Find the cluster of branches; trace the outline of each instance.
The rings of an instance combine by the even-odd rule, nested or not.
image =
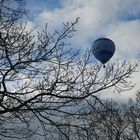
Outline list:
[[[103,110],[92,112],[90,108],[95,106],[90,103],[93,100],[96,106],[96,103],[104,108],[108,109],[108,106],[97,96],[99,92],[112,88],[119,93],[126,90],[130,90],[134,85],[130,82],[131,76],[135,71],[138,65],[138,61],[133,65],[129,63],[116,61],[115,63],[109,63],[105,70],[104,68],[104,73],[101,65],[91,63],[93,58],[90,51],[87,50],[85,54],[81,55],[79,50],[74,50],[69,47],[70,43],[69,39],[71,38],[76,30],[74,26],[78,23],[78,18],[73,22],[64,23],[61,30],[56,30],[52,33],[49,33],[47,27],[41,32],[39,32],[35,37],[32,29],[27,31],[26,27],[26,23],[17,22],[17,19],[9,19],[9,15],[6,20],[0,20],[0,95],[0,136],[4,139],[18,139],[22,138],[25,139],[29,138],[33,139],[37,136],[46,139],[70,139],[69,134],[73,133],[74,135],[73,129],[79,131],[78,134],[88,132],[89,128],[84,125],[89,116],[94,115],[93,112],[97,114],[96,119],[99,115],[102,117]],[[2,0],[1,4],[5,3],[9,0]],[[1,9],[0,13],[2,18],[4,15]],[[79,135],[79,140],[83,138]],[[85,105],[87,109],[85,112]],[[82,130],[87,130],[84,132],[80,130]],[[23,11],[19,13],[23,14]]]
[[[1,24],[6,24],[6,22],[14,22],[20,20],[26,12],[25,9],[25,0],[0,0],[0,18]]]
[[[112,100],[107,100],[101,101],[105,104],[103,106],[94,101],[96,100],[90,100],[92,101],[87,100],[89,106],[85,106],[85,110],[84,110],[82,115],[78,118],[80,126],[81,127],[76,127],[72,124],[76,121],[70,117],[69,116],[65,117],[65,122],[64,129],[63,131],[66,133],[69,140],[104,140],[140,140],[140,92],[138,92],[136,96],[136,100],[134,101],[130,98],[128,102],[129,103],[121,104],[116,102]],[[62,140],[67,139],[59,133],[59,139]],[[87,115],[87,110],[91,112]]]

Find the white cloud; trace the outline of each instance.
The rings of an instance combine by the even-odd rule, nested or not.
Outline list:
[[[124,0],[70,0],[61,0],[61,7],[42,12],[34,19],[33,24],[35,25],[37,24],[43,28],[44,24],[47,22],[49,25],[49,29],[50,31],[54,30],[58,28],[62,25],[63,22],[72,21],[77,17],[80,17],[80,20],[77,26],[77,31],[75,36],[72,41],[73,46],[76,46],[77,48],[86,49],[87,47],[91,47],[93,41],[99,37],[108,37],[114,40],[114,41],[116,45],[116,51],[115,55],[112,60],[117,58],[130,59],[135,59],[136,55],[140,55],[140,31],[139,33],[140,25],[140,0],[130,0],[132,1]],[[140,81],[138,77],[140,77],[140,73],[136,73],[135,79],[136,83],[138,83],[135,89],[134,88],[135,92],[138,88]],[[126,98],[127,94],[126,94],[122,97]],[[134,94],[134,92],[131,93]]]
[[[107,36],[111,37],[115,42],[118,56],[126,59],[131,59],[135,57],[140,53],[140,31],[139,33],[140,25],[140,20],[132,20],[134,21],[122,22],[118,23],[117,25],[113,25],[107,29],[107,33],[106,31]]]
[[[140,12],[140,1],[138,0],[128,0],[130,1],[126,0],[121,1],[123,0],[116,0],[119,6],[119,15],[120,13],[124,15],[123,18],[125,18],[125,16],[135,16],[135,17],[139,16]]]
[[[125,23],[119,24],[122,20],[122,23],[124,19],[122,19],[122,14],[129,16],[130,15],[136,16],[140,11],[140,10],[137,5],[139,5],[139,0],[130,1],[124,0],[123,2],[119,0],[113,1],[115,0],[62,0],[62,7],[60,8],[55,8],[54,10],[48,11],[43,11],[43,12],[39,14],[39,16],[35,18],[35,23],[42,27],[46,22],[48,22],[50,31],[59,28],[61,24],[62,26],[62,22],[73,21],[76,17],[80,17],[80,20],[78,24],[77,30],[76,37],[74,37],[73,41],[76,45],[74,46],[78,46],[81,48],[86,48],[89,44],[89,39],[95,40],[97,37],[106,36],[106,34],[116,39],[114,36],[117,36],[117,34],[120,34],[121,38],[121,42],[125,41],[123,40],[128,40],[124,34],[130,33],[132,30],[132,33],[131,38],[135,39],[133,35],[135,35],[136,32],[138,37],[140,33],[133,31],[134,27],[136,31],[137,29],[135,28],[139,27],[140,22],[134,23],[129,23],[129,21]],[[137,40],[136,41],[132,41],[131,44],[133,45],[132,43],[136,42]],[[115,32],[116,33],[111,33],[111,30]],[[109,33],[108,34],[107,29],[109,29]],[[137,8],[134,7],[135,4]],[[130,27],[131,29],[127,31]],[[123,29],[123,32],[120,31]],[[129,37],[128,34],[127,37]],[[130,49],[132,48],[131,46]]]

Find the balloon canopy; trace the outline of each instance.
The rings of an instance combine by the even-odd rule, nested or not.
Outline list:
[[[92,52],[96,59],[98,59],[101,63],[105,64],[113,55],[115,51],[115,45],[113,41],[107,38],[102,38],[95,40],[93,43],[92,48]]]

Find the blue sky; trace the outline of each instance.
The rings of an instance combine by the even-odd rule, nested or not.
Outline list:
[[[39,29],[43,28],[46,22],[48,23],[50,31],[60,28],[63,22],[74,21],[76,17],[80,17],[79,23],[76,27],[77,31],[75,35],[71,41],[72,43],[72,47],[81,48],[79,49],[85,50],[91,47],[93,41],[99,37],[108,37],[114,41],[116,45],[116,50],[115,54],[111,60],[113,61],[118,58],[122,60],[128,60],[133,61],[140,58],[140,0],[28,0],[27,3],[27,7],[30,11],[28,17],[28,29],[38,25]],[[138,90],[140,82],[140,73],[138,73],[133,80],[138,84],[134,91]],[[123,96],[127,99],[126,95]]]
[[[44,11],[47,11],[52,10],[56,8],[60,8],[61,6],[60,0],[28,0],[27,4],[26,2],[26,7],[29,11],[28,15],[29,19],[33,20],[38,14]]]

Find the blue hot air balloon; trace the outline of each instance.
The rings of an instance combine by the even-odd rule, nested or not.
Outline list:
[[[113,55],[115,51],[115,45],[113,41],[107,38],[100,38],[96,40],[93,42],[92,48],[92,52],[96,59],[97,59],[103,64],[105,64]],[[104,66],[105,68],[105,65]]]

